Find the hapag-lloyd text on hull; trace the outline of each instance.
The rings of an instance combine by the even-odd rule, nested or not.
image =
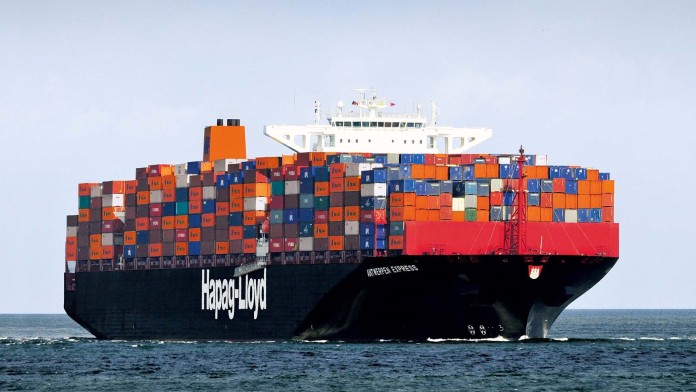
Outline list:
[[[202,270],[201,299],[201,310],[207,310],[214,311],[215,319],[218,319],[218,311],[226,311],[230,320],[234,318],[236,309],[241,310],[248,310],[253,312],[253,318],[257,319],[259,311],[267,309],[266,292],[266,269],[264,268],[262,278],[250,278],[249,275],[239,276],[235,279],[210,279],[210,269]]]

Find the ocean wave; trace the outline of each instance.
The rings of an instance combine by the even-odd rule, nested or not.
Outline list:
[[[641,337],[638,339],[642,340],[651,341],[662,341],[666,340],[664,338],[652,337]]]

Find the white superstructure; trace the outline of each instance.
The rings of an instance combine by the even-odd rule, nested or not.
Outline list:
[[[328,124],[321,124],[321,104],[315,101],[315,124],[307,125],[267,125],[263,131],[266,135],[297,152],[311,152],[315,151],[332,152],[416,153],[442,153],[453,154],[460,153],[492,137],[492,130],[488,128],[459,128],[440,126],[435,120],[437,106],[433,103],[433,113],[430,124],[422,113],[419,105],[416,113],[408,114],[385,113],[381,110],[395,105],[385,98],[378,98],[374,89],[359,89],[359,99],[352,102],[353,110],[348,111],[342,102],[338,102],[337,109],[327,115]]]

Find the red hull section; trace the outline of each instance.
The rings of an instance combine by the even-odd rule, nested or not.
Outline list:
[[[509,252],[505,247],[506,222],[417,222],[406,222],[403,255],[443,254],[480,255]],[[526,244],[522,254],[535,255],[573,255],[619,257],[619,225],[615,223],[592,223],[526,222]]]

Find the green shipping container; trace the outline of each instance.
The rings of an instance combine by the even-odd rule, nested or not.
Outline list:
[[[79,209],[83,209],[90,208],[90,196],[79,196]]]
[[[314,209],[316,210],[323,211],[327,211],[329,208],[329,197],[327,196],[317,196],[315,197],[314,198]]]
[[[175,211],[176,215],[187,215],[189,210],[188,202],[184,201],[178,201],[180,202],[176,202]]]
[[[285,189],[285,182],[283,181],[272,181],[271,184],[271,195],[276,196],[280,196],[284,195]]]
[[[301,194],[299,200],[299,207],[302,208],[314,208],[315,200],[313,199],[315,199],[313,195],[305,194]]]
[[[477,220],[477,209],[473,208],[466,208],[465,211],[465,221],[470,221],[472,222]]]

